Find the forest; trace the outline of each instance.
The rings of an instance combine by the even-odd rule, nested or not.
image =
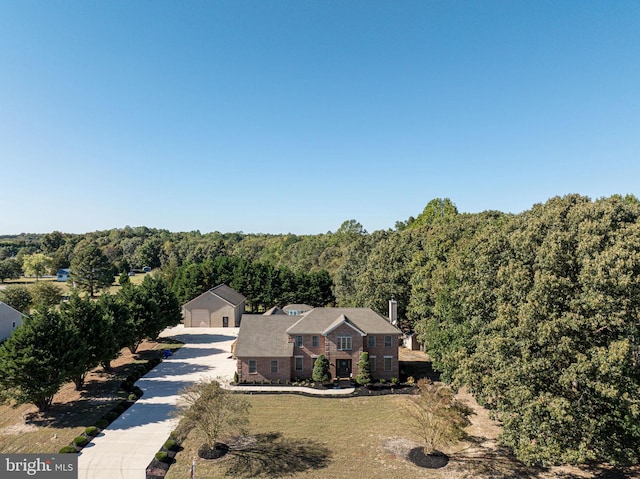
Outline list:
[[[0,236],[0,280],[11,277],[10,263],[21,265],[25,257],[40,253],[48,258],[51,271],[70,266],[87,244],[96,245],[114,270],[124,272],[148,266],[158,270],[181,303],[223,281],[244,294],[253,312],[292,302],[307,302],[316,306],[367,306],[385,315],[389,298],[397,299],[401,329],[415,331],[443,379],[455,387],[465,386],[503,425],[502,442],[527,464],[591,463],[637,464],[640,460],[640,203],[636,197],[616,195],[595,200],[575,194],[550,199],[516,215],[499,212],[460,213],[450,199],[432,199],[418,216],[398,221],[393,229],[368,232],[355,220],[346,220],[336,231],[317,235],[174,232],[144,227],[128,227],[77,235],[56,231],[42,235]]]

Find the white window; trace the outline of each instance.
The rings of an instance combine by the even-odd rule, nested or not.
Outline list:
[[[278,360],[271,360],[270,363],[270,372],[273,373],[277,373],[278,371]]]
[[[368,347],[371,348],[375,348],[376,346],[376,337],[374,336],[368,336]]]
[[[303,356],[295,356],[295,367],[294,365],[295,371],[302,371],[303,369]]]
[[[303,345],[303,336],[299,335],[297,336],[295,336],[295,343],[296,347],[301,348]]]
[[[385,356],[384,359],[384,371],[392,371],[392,365],[393,357],[391,356]]]
[[[248,364],[249,366],[249,373],[252,374],[256,374],[257,372],[257,361],[255,360],[249,360]]]
[[[337,349],[340,350],[345,350],[349,351],[352,350],[352,340],[351,336],[340,336],[338,337],[337,338]]]
[[[376,371],[377,367],[377,357],[375,356],[369,356],[369,360],[370,370],[372,371]]]
[[[312,346],[315,347],[319,347],[320,345],[319,336],[312,336]]]
[[[384,342],[384,346],[387,348],[392,347],[392,336],[385,336]]]

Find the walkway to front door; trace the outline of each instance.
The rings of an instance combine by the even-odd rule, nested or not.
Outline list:
[[[352,371],[352,360],[348,359],[336,359],[336,376],[339,378],[349,378]]]

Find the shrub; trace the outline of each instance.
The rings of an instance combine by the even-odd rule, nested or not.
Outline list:
[[[381,383],[379,384],[386,384],[386,380],[384,378],[380,378],[379,382]]]
[[[396,386],[399,385],[400,382],[398,378],[396,377],[392,377],[391,380],[392,385]]]
[[[234,372],[233,380],[234,384],[238,384],[239,377],[238,376],[237,372],[238,371]]]
[[[109,421],[105,419],[101,419],[97,421],[96,420],[95,426],[100,429],[103,429],[107,427],[109,423]]]
[[[77,451],[77,449],[73,446],[68,445],[63,447],[59,450],[59,453],[63,454],[68,453],[76,453]]]
[[[132,393],[128,396],[128,399],[131,401],[135,401],[139,398],[138,397],[136,394]]]
[[[95,437],[99,432],[98,428],[95,426],[90,426],[85,429],[84,433],[86,436]]]
[[[127,379],[123,381],[120,386],[121,389],[127,392],[130,392],[133,387],[133,381],[130,381]]]
[[[90,441],[86,436],[77,436],[77,437],[73,439],[73,444],[79,447],[83,447],[87,445]]]
[[[412,385],[416,384],[415,383],[415,378],[413,376],[409,376],[407,379],[407,384]]]
[[[358,368],[359,372],[355,378],[356,382],[361,385],[369,385],[372,381],[370,371],[369,356],[369,352],[361,352],[358,364]]]
[[[156,460],[167,463],[171,460],[168,455],[167,452],[161,451],[160,451],[155,454],[155,456]]]
[[[172,451],[177,451],[179,447],[178,443],[174,440],[173,439],[169,439],[163,444],[163,448]]]
[[[323,354],[320,354],[317,358],[314,364],[312,376],[314,381],[323,383],[329,381],[331,376],[329,370],[329,362]]]

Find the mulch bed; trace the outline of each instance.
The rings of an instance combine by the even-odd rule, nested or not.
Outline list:
[[[411,449],[407,457],[412,463],[419,467],[431,469],[438,469],[447,465],[449,461],[449,457],[445,454],[437,451],[433,454],[426,455],[422,447],[416,447]]]

